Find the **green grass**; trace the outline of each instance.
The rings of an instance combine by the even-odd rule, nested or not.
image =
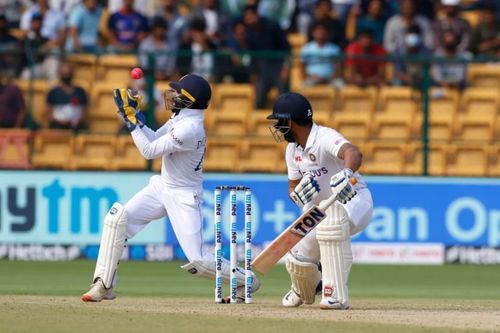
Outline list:
[[[262,287],[255,295],[255,303],[249,306],[213,305],[214,282],[193,277],[179,268],[180,263],[123,262],[119,267],[118,301],[87,304],[80,301],[79,296],[88,289],[93,273],[95,262],[79,260],[70,262],[42,262],[0,261],[0,332],[121,332],[197,332],[209,333],[270,332],[348,332],[391,332],[425,333],[444,332],[476,332],[473,319],[484,324],[484,318],[491,318],[493,324],[482,329],[500,330],[500,319],[494,314],[500,311],[499,265],[483,266],[461,265],[429,266],[384,266],[354,265],[350,280],[350,293],[354,310],[339,312],[320,311],[316,306],[304,306],[297,309],[285,309],[280,306],[281,297],[289,290],[290,282],[284,266],[277,266],[267,275],[261,278]],[[440,325],[441,315],[465,320],[457,326],[452,320]],[[427,325],[427,318],[434,321]],[[388,318],[379,319],[380,314]]]
[[[500,299],[500,290],[499,285],[500,265],[481,266],[477,265],[413,266],[386,266],[354,265],[350,279],[350,292],[352,297],[367,298],[424,298],[447,299]],[[0,294],[68,296],[77,295],[86,290],[92,277],[95,262],[80,260],[69,262],[42,262],[0,261]],[[120,265],[118,293],[129,296],[156,297],[198,297],[203,296],[212,297],[214,284],[207,280],[193,278],[179,268],[180,262],[160,263],[136,262],[124,262]],[[256,297],[273,298],[282,296],[289,289],[289,278],[284,266],[276,266],[269,274],[261,278],[262,287]]]

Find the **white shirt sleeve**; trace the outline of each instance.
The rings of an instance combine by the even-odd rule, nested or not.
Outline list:
[[[291,180],[297,180],[302,178],[302,175],[296,164],[294,160],[295,143],[291,143],[287,145],[286,154],[286,161],[288,172],[288,179]]]
[[[33,15],[33,14],[32,10],[28,9],[22,15],[20,21],[20,29],[24,31],[29,31],[31,27],[31,19]]]
[[[171,124],[168,122],[161,127],[157,130],[155,131],[150,128],[146,125],[145,125],[141,128],[140,129],[146,137],[147,137],[149,141],[153,141],[157,139],[166,134],[171,127]]]
[[[172,129],[170,132],[166,133],[162,136],[158,137],[151,142],[143,131],[143,130],[137,128],[133,131],[131,133],[135,144],[143,156],[147,159],[154,159],[170,153],[193,150],[196,146],[191,126],[185,126]]]
[[[338,132],[332,129],[331,128],[331,132],[328,135],[323,138],[324,142],[324,146],[327,152],[338,158],[339,158],[338,154],[342,146],[347,143],[350,143],[347,139]]]

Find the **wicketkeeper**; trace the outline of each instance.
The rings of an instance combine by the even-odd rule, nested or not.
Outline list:
[[[199,76],[190,74],[183,77],[177,82],[171,83],[164,96],[166,108],[173,113],[171,119],[155,132],[145,125],[144,116],[138,109],[141,103],[141,96],[133,95],[132,91],[125,89],[114,89],[114,100],[120,116],[129,130],[136,146],[146,159],[162,158],[161,174],[151,177],[149,184],[136,194],[124,205],[115,203],[105,217],[100,246],[95,272],[90,290],[81,297],[83,301],[98,301],[115,298],[116,270],[127,240],[133,237],[151,221],[168,216],[180,245],[189,262],[181,267],[190,273],[211,279],[215,279],[215,263],[213,254],[202,252],[202,224],[201,201],[203,191],[202,186],[202,165],[205,153],[206,143],[204,124],[204,111],[208,106],[211,96],[211,88],[207,81]],[[243,270],[236,271],[238,283],[238,299],[244,300],[245,275]],[[230,266],[228,260],[223,260],[223,280],[228,283],[230,275]],[[259,287],[260,281],[254,275],[252,287],[254,293]]]
[[[279,96],[275,102],[272,114],[267,118],[276,122],[271,127],[272,134],[278,142],[285,140],[289,142],[286,152],[286,162],[288,170],[289,197],[304,211],[333,195],[336,196],[336,202],[327,209],[327,217],[312,231],[308,234],[286,255],[286,268],[290,275],[292,284],[291,289],[283,298],[282,303],[284,307],[296,307],[302,304],[314,304],[317,289],[322,291],[321,309],[348,309],[349,303],[347,283],[352,264],[351,236],[363,230],[371,219],[373,207],[371,194],[358,171],[362,162],[361,151],[334,129],[317,125],[313,121],[313,110],[308,100],[302,95],[295,93],[286,93]]]

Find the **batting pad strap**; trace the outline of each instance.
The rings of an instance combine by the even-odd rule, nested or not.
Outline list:
[[[127,213],[123,206],[119,203],[114,203],[113,205],[104,218],[104,222],[100,245],[93,282],[100,277],[105,288],[111,288],[118,263],[122,255],[126,240]]]
[[[350,239],[350,227],[348,223],[345,223],[337,225],[329,225],[321,223],[317,226],[316,237],[318,241],[335,241],[339,242],[344,241]]]
[[[286,258],[286,268],[291,277],[292,285],[296,293],[300,295],[305,304],[313,304],[315,299],[316,288],[321,278],[321,274],[318,269],[318,265],[313,263],[298,261],[292,254],[288,254]]]
[[[215,261],[199,260],[194,260],[185,265],[181,266],[181,268],[190,273],[199,277],[206,278],[211,280],[215,279]],[[222,262],[222,274],[223,282],[229,284],[230,280],[230,264],[225,258]],[[237,285],[241,286],[245,285],[245,274],[238,266],[236,270]]]

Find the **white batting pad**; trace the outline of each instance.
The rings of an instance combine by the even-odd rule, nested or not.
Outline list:
[[[113,284],[113,280],[115,275],[118,263],[122,255],[126,239],[127,213],[123,206],[119,203],[114,203],[110,210],[105,216],[98,257],[93,281],[95,282],[97,278],[101,278],[103,284],[105,288],[111,288]]]
[[[286,268],[291,277],[292,285],[296,293],[300,295],[305,304],[313,304],[315,300],[316,288],[321,279],[321,274],[318,269],[318,265],[311,263],[299,261],[292,254],[288,254],[286,258]]]
[[[329,307],[333,307],[336,300],[338,307],[342,309],[348,308],[349,304],[348,288],[347,285],[349,273],[352,265],[352,256],[349,219],[343,207],[340,204],[336,203],[327,209],[327,217],[323,222],[318,225],[316,236],[319,244],[321,257],[323,289],[321,304]]]

